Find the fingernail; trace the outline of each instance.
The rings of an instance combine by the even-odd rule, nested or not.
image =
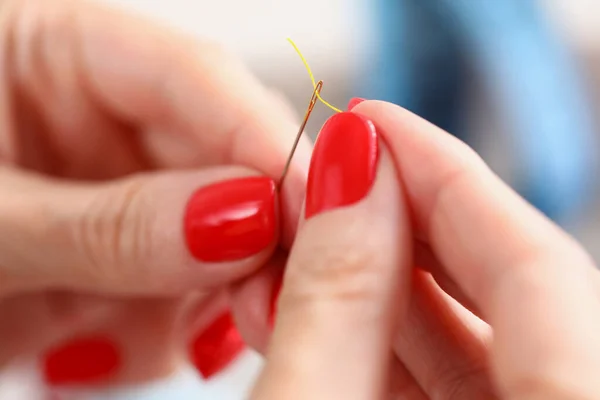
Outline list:
[[[282,285],[283,281],[283,274],[281,274],[276,277],[272,290],[269,307],[269,316],[268,323],[271,330],[274,328],[276,318],[277,310],[277,304]]]
[[[305,212],[306,218],[325,211],[344,206],[350,205],[359,201],[367,195],[374,181],[378,157],[378,138],[374,125],[364,117],[350,112],[343,112],[332,116],[324,125],[319,135],[314,149],[309,172],[307,187]]]
[[[355,97],[350,100],[347,107],[347,110],[350,111],[359,104],[364,101],[366,100],[362,98]]]
[[[222,370],[235,360],[245,347],[244,342],[235,325],[231,313],[228,312],[223,314],[193,340],[190,351],[192,361],[202,376],[206,379],[211,377]]]
[[[122,364],[121,356],[119,350],[114,342],[108,339],[100,337],[89,337],[74,340],[63,346],[50,351],[44,358],[43,370],[46,381],[50,384],[57,385],[89,384],[103,381],[111,378],[115,375]]]
[[[265,249],[274,241],[276,234],[276,207],[275,202],[276,186],[272,179],[265,177],[248,177],[216,183],[200,189],[193,194],[187,206],[184,221],[184,228],[188,249],[196,259],[206,262],[218,262],[238,260],[251,256]]]

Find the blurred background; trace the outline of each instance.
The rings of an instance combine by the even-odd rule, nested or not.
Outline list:
[[[318,79],[324,80],[323,96],[341,109],[352,96],[388,100],[404,106],[439,125],[469,143],[490,163],[493,169],[536,206],[583,241],[596,259],[600,260],[600,250],[593,245],[600,234],[600,207],[595,197],[597,180],[595,167],[599,137],[595,111],[600,100],[600,3],[594,0],[513,0],[491,1],[467,0],[251,0],[102,0],[148,15],[199,37],[213,39],[239,54],[264,83],[286,96],[301,116],[311,92],[310,80],[300,60],[285,38],[292,37],[305,55]],[[313,137],[331,111],[319,105],[309,124],[308,131]]]
[[[145,14],[202,38],[211,38],[238,53],[265,84],[287,97],[301,116],[313,89],[303,64],[285,39],[289,36],[294,39],[308,60],[317,78],[324,80],[323,98],[343,109],[351,96],[389,100],[416,112],[469,143],[489,162],[493,169],[536,206],[579,238],[596,259],[600,261],[600,218],[600,201],[596,195],[599,130],[596,111],[600,101],[600,2],[592,0],[220,0],[102,0]],[[167,396],[156,386],[119,394],[94,394],[87,398],[199,398],[240,399],[261,365],[257,356],[247,353],[227,372],[210,383],[191,383],[190,379],[178,381],[179,393]],[[308,132],[313,138],[331,111],[319,104],[308,126]]]

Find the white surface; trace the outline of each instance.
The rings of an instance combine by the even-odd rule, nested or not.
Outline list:
[[[0,400],[41,400],[46,398],[46,391],[38,373],[35,369],[35,364],[32,362],[26,362],[22,363],[18,363],[9,367],[0,374]]]

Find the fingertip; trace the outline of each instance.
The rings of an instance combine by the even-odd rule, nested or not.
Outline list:
[[[346,111],[331,118],[321,131],[314,153],[308,180],[306,215],[291,252],[280,302],[275,308],[279,312],[269,348],[266,366],[257,387],[270,391],[265,382],[276,381],[300,391],[308,387],[319,387],[338,396],[377,398],[383,393],[383,385],[389,353],[392,333],[399,306],[404,308],[410,252],[406,244],[410,233],[402,197],[402,192],[393,161],[384,143],[380,143],[374,127],[368,119]],[[331,377],[325,384],[323,376]]]
[[[274,243],[277,233],[276,200],[276,183],[270,178],[262,176],[250,176],[215,183],[202,187],[193,193],[187,204],[184,219],[184,225],[186,244],[192,256],[202,262],[224,262],[241,260],[261,252]]]
[[[257,271],[268,261],[278,244],[281,231],[281,216],[278,210],[280,201],[274,180],[250,170],[217,167],[195,172],[180,172],[162,173],[152,177],[139,202],[145,209],[138,214],[150,220],[142,226],[148,229],[144,243],[145,249],[138,251],[144,259],[135,259],[128,263],[128,267],[139,269],[144,275],[145,286],[133,285],[126,287],[152,293],[164,292],[175,293],[189,292],[228,285]]]
[[[221,372],[239,356],[245,347],[244,341],[240,335],[230,311],[226,311],[217,318],[207,327],[196,336],[191,342],[189,351],[191,360],[198,371],[206,380]]]
[[[87,337],[76,338],[58,347],[51,349],[44,357],[42,366],[44,377],[47,383],[54,386],[92,384],[108,380],[116,376],[123,363],[122,356],[122,351],[113,339],[102,336],[91,336]]]

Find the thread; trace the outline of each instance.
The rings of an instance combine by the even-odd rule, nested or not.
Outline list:
[[[312,71],[306,59],[298,47],[295,43],[291,38],[287,38],[287,40],[293,47],[301,59],[308,73],[312,83],[314,89],[316,90],[317,84]],[[318,100],[331,109],[336,112],[341,112],[343,111],[335,107],[323,99],[320,94],[319,91],[315,91],[316,97],[317,95]]]
[[[323,85],[323,81],[319,81],[316,85],[313,91],[313,95],[312,95],[304,117],[301,125],[296,135],[295,140],[285,165],[278,185],[278,189],[280,189],[291,164],[292,159],[300,139],[303,133],[309,118],[316,103],[320,92]]]

